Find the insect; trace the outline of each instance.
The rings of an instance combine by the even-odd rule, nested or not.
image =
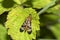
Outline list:
[[[26,32],[29,34],[33,33],[32,32],[31,23],[32,17],[30,13],[29,15],[23,24],[20,29],[20,33],[21,32],[25,31]]]

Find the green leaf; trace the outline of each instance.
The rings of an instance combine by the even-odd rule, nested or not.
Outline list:
[[[40,25],[39,21],[39,17],[35,10],[31,8],[27,8],[23,9],[22,7],[16,7],[16,8],[10,11],[7,17],[7,21],[5,25],[6,25],[6,28],[8,28],[8,35],[11,35],[12,39],[15,40],[29,40],[36,39],[36,31],[39,30],[39,23]],[[20,28],[26,19],[29,15],[30,14],[32,15],[32,19],[31,23],[32,21],[31,25],[32,29],[32,33],[30,34],[29,34],[26,32],[20,32]]]
[[[18,5],[13,2],[15,1],[9,0],[5,0],[1,2],[0,5],[0,16],[3,12],[11,10],[12,9]]]
[[[48,5],[48,4],[52,2],[51,0],[33,0],[32,2],[33,8],[39,8],[37,9],[43,8]]]
[[[12,0],[18,4],[21,4],[27,1],[28,0]]]
[[[60,23],[58,23],[54,25],[51,25],[49,29],[52,31],[57,39],[58,40],[60,40]]]
[[[0,40],[7,40],[7,31],[5,27],[1,24],[0,25]]]
[[[59,16],[60,12],[60,4],[57,4],[57,5],[53,7],[48,9],[47,12],[49,13],[58,14]]]

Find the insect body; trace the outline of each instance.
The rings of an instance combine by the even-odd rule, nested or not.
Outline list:
[[[31,18],[32,20],[31,13],[27,18],[23,24],[20,29],[20,32],[23,32],[24,31],[28,33],[29,34],[31,34],[32,30],[31,25]]]

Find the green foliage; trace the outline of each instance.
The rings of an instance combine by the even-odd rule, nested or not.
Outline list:
[[[60,17],[60,16],[59,16],[52,14],[46,14],[41,16],[41,21],[40,19],[41,23],[41,26],[44,26],[49,24],[52,23],[52,24],[56,22]]]
[[[57,4],[57,5],[47,10],[48,13],[59,14],[60,14],[60,4]]]
[[[5,27],[1,24],[0,25],[0,40],[7,40],[7,32]]]
[[[46,11],[46,14],[42,15],[41,16],[41,25],[42,27],[46,26],[48,30],[49,30],[53,33],[56,38],[54,39],[60,40],[60,32],[59,34],[60,31],[58,31],[60,26],[60,12],[59,7],[60,9],[60,4],[58,4],[50,8]],[[47,37],[49,37],[48,35]]]
[[[60,0],[0,0],[0,40],[30,40],[35,39],[33,40],[46,39],[53,39],[60,40]],[[32,17],[31,24],[32,32],[33,33],[29,34],[26,32],[25,31],[21,32],[20,31],[21,26],[23,25],[24,21],[26,21],[26,20],[29,15],[30,13]]]
[[[27,1],[28,0],[12,0],[18,4],[21,4]]]
[[[43,8],[47,5],[53,1],[51,0],[33,0],[32,2],[33,8],[39,8],[37,9]]]
[[[60,23],[56,23],[58,24],[52,25],[50,26],[50,30],[53,32],[57,39],[58,40],[60,40]]]
[[[11,0],[3,0],[0,4],[0,15],[6,11],[8,11],[12,9],[18,5],[16,4],[15,3],[15,2]]]

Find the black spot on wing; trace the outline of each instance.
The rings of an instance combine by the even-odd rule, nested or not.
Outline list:
[[[32,29],[28,29],[27,32],[29,34],[33,33],[32,32]]]
[[[23,32],[24,31],[24,27],[23,26],[20,28],[20,32]]]
[[[31,34],[32,32],[33,31],[28,31],[28,34]]]

